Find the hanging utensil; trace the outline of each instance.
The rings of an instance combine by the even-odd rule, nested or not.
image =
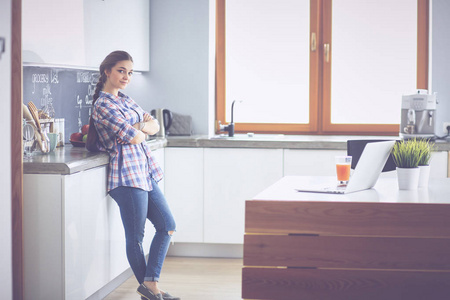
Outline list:
[[[37,132],[37,128],[33,118],[30,111],[26,105],[24,103],[23,106],[23,116],[31,125],[32,126],[35,133],[34,135],[35,143],[37,143],[38,146],[41,151],[43,152],[42,140],[42,136],[41,135],[36,133]]]

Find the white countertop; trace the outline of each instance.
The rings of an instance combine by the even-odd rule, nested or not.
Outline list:
[[[331,185],[336,184],[336,177],[332,176],[286,176],[281,179],[254,197],[252,200],[301,201],[322,201],[345,202],[361,202],[384,203],[421,203],[450,204],[450,178],[434,179],[430,179],[429,188],[419,188],[416,190],[399,190],[397,182],[397,178],[380,178],[372,189],[346,194],[334,194],[316,193],[298,192],[296,189],[307,186],[322,184],[327,184]]]

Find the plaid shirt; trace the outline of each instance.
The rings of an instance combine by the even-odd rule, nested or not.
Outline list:
[[[95,103],[92,117],[99,136],[100,141],[105,150],[109,153],[110,157],[108,180],[108,192],[116,187],[123,186],[135,187],[148,191],[152,191],[151,177],[157,182],[161,180],[163,176],[163,172],[152,154],[150,149],[145,142],[133,145],[128,143],[138,134],[139,130],[135,129],[132,125],[139,122],[143,119],[144,114],[148,114],[129,97],[119,92],[118,96],[113,95],[102,91]],[[118,137],[126,144],[121,144],[116,141]]]

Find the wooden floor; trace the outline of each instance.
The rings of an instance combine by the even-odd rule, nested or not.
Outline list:
[[[242,259],[195,258],[177,257],[167,257],[163,267],[160,283],[160,288],[184,300],[236,300],[241,299]],[[136,291],[138,284],[136,280],[133,276],[105,298],[105,300],[139,300],[140,298]]]

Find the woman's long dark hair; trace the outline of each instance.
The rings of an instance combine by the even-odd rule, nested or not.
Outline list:
[[[103,88],[107,78],[105,71],[109,71],[120,61],[127,61],[125,60],[133,61],[131,56],[127,52],[123,51],[114,51],[107,56],[103,61],[100,66],[100,75],[93,97],[93,105],[99,97],[100,92]],[[101,147],[104,147],[99,140],[99,136],[94,124],[94,121],[91,114],[89,118],[89,129],[85,146],[88,151],[95,152],[103,151]]]
[[[126,61],[128,60],[133,62],[131,55],[124,51],[115,51],[113,52],[112,52],[108,55],[106,57],[103,61],[100,66],[100,75],[93,97],[93,104],[98,99],[100,92],[103,88],[107,78],[105,71],[111,71],[111,70],[118,62],[122,61]]]

